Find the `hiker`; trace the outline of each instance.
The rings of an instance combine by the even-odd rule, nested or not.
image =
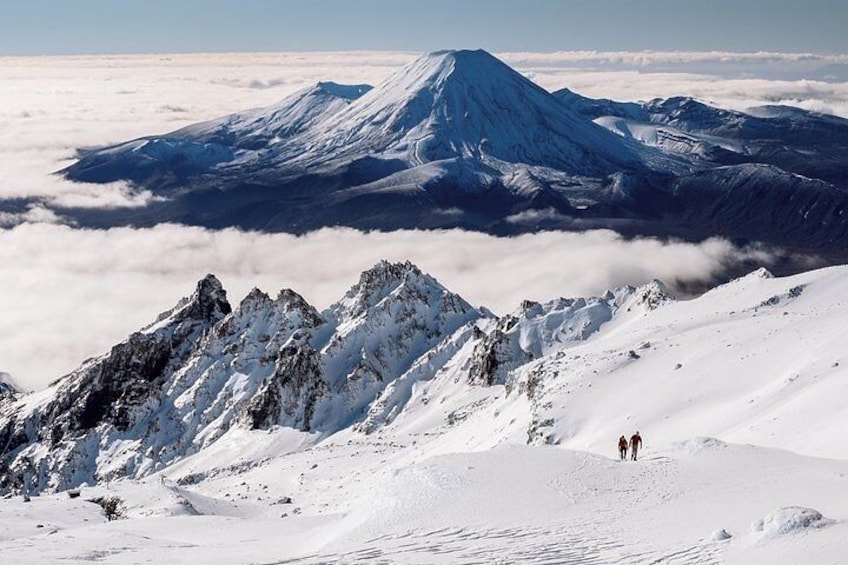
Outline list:
[[[620,456],[620,460],[625,460],[627,455],[628,442],[624,435],[622,435],[619,440],[618,445]]]
[[[630,438],[631,459],[636,462],[637,458],[637,453],[638,449],[642,446],[642,439],[638,431]]]

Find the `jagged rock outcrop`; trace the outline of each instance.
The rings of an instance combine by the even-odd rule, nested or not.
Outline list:
[[[0,372],[0,403],[5,399],[12,398],[21,392],[8,373]]]
[[[362,419],[373,401],[393,382],[416,366],[419,373],[423,358],[462,327],[481,317],[481,313],[412,264],[382,262],[364,273],[343,299],[321,314],[294,291],[284,290],[274,299],[254,288],[233,311],[220,282],[211,275],[198,282],[196,292],[101,357],[91,360],[27,402],[11,400],[0,406],[0,443],[8,480],[31,461],[35,464],[33,490],[60,489],[111,477],[144,476],[213,443],[235,425],[254,430],[283,426],[316,433],[331,433]]]
[[[328,391],[322,376],[321,361],[319,353],[307,343],[298,343],[285,346],[279,353],[273,375],[266,380],[248,404],[243,420],[250,429],[268,429],[275,425],[287,425],[309,432],[316,404]]]
[[[136,424],[150,401],[154,402],[165,380],[186,359],[198,340],[218,321],[232,311],[221,284],[214,276],[209,275],[199,282],[193,295],[182,300],[171,310],[162,314],[153,324],[129,337],[127,341],[112,348],[109,354],[84,366],[58,385],[54,401],[47,404],[41,412],[42,419],[50,424],[49,442],[54,445],[71,433],[85,431],[104,424],[113,426],[117,431],[126,431]]]
[[[198,282],[195,292],[158,317],[155,322],[116,346],[108,354],[88,361],[74,372],[55,383],[32,404],[20,403],[5,407],[0,422],[0,445],[4,446],[2,457],[17,461],[11,467],[13,471],[33,459],[37,461],[40,472],[35,478],[35,488],[68,487],[73,483],[93,479],[86,464],[96,457],[96,450],[108,437],[131,433],[161,402],[161,390],[169,375],[186,361],[197,342],[221,319],[231,311],[221,284],[214,276],[209,275]]]
[[[475,347],[469,371],[469,382],[489,386],[503,383],[508,371],[532,360],[534,355],[521,348],[517,340],[513,339],[502,329],[498,327],[487,335],[483,334]],[[506,327],[508,332],[517,320],[510,315],[500,320],[498,325]]]
[[[489,316],[487,312],[481,318],[469,321],[451,335],[434,346],[417,360],[406,372],[388,384],[374,402],[369,406],[366,418],[355,426],[358,431],[368,434],[378,430],[382,427],[391,424],[402,412],[407,403],[412,399],[416,386],[431,380],[442,374],[447,374],[458,367],[462,366],[466,363],[465,349],[479,334],[477,323],[485,322]]]
[[[477,310],[413,264],[381,262],[365,272],[341,300],[320,313],[295,291],[282,290],[275,299],[255,288],[233,310],[219,281],[210,274],[199,282],[194,293],[102,356],[85,362],[81,367],[41,392],[24,395],[6,391],[0,404],[0,491],[7,489],[28,468],[32,491],[64,489],[119,476],[144,477],[211,445],[233,428],[268,431],[280,425],[321,437],[350,427],[367,434],[394,423],[425,383],[449,374],[457,386],[513,384],[509,378],[513,371],[531,361],[592,336],[603,325],[624,311],[637,314],[657,307],[669,298],[660,282],[617,290],[600,298],[555,300],[544,304],[526,301],[515,313],[496,319],[486,310]]]
[[[321,351],[323,359],[327,386],[331,394],[315,407],[315,425],[330,428],[348,425],[364,416],[370,403],[391,383],[408,371],[418,359],[463,325],[482,316],[480,312],[409,262],[393,264],[383,261],[361,275],[359,282],[347,292],[343,299],[329,308],[323,315],[335,326],[335,331]]]
[[[655,280],[641,287],[626,286],[606,293],[601,297],[571,299],[561,298],[542,304],[526,300],[516,312],[500,318],[488,334],[478,329],[476,346],[469,362],[468,377],[469,382],[482,385],[507,384],[510,371],[573,343],[585,341],[621,312],[650,311],[672,300],[664,284]]]

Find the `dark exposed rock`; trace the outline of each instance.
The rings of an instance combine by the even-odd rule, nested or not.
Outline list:
[[[322,377],[319,353],[306,343],[284,347],[280,352],[277,360],[274,374],[267,380],[249,403],[244,416],[244,420],[250,429],[265,429],[284,423],[303,430],[309,430],[316,403],[327,390]]]
[[[140,409],[158,393],[167,375],[166,369],[181,364],[199,339],[219,320],[232,311],[221,284],[213,275],[208,275],[198,282],[194,295],[180,301],[176,307],[159,316],[158,321],[141,332],[134,333],[124,342],[113,347],[109,354],[82,367],[59,384],[53,401],[44,409],[42,419],[49,427],[49,442],[54,445],[70,434],[90,429],[102,424],[108,424],[123,432],[135,424]]]
[[[164,370],[171,359],[173,351],[170,339],[164,336],[135,333],[125,342],[113,347],[109,354],[99,362],[80,372],[73,379],[62,384],[54,402],[45,409],[44,417],[50,424],[50,442],[55,445],[70,433],[90,429],[101,423],[109,423],[124,431],[133,424],[133,409],[143,404],[160,387]]]
[[[126,517],[124,501],[118,497],[112,497],[102,496],[87,500],[90,502],[98,505],[103,509],[104,514],[108,521],[120,520]]]
[[[0,402],[7,398],[13,398],[21,392],[8,373],[0,372]]]
[[[172,309],[160,315],[154,323],[115,346],[104,356],[88,361],[75,371],[52,385],[54,390],[48,401],[34,410],[27,411],[20,405],[10,406],[0,414],[0,456],[11,463],[19,449],[38,441],[50,448],[63,450],[59,466],[83,465],[91,457],[89,440],[85,435],[96,428],[106,427],[125,432],[135,426],[141,415],[153,408],[160,402],[161,388],[170,373],[186,360],[192,350],[213,325],[231,311],[221,284],[214,276],[208,275],[198,283],[194,293],[181,301]],[[5,476],[0,476],[0,483],[8,483],[8,475],[19,471],[20,463],[10,464]]]
[[[494,330],[475,346],[469,371],[469,382],[489,386],[503,383],[507,372],[511,369],[532,360],[532,355],[522,350],[504,330],[499,328]],[[513,317],[507,317],[500,320],[507,328],[511,328],[515,322]]]

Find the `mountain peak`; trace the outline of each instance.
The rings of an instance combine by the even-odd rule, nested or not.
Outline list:
[[[375,289],[384,287],[390,285],[397,285],[408,279],[411,276],[421,276],[422,273],[418,267],[409,261],[393,263],[386,260],[381,260],[371,268],[361,273],[359,281],[351,290],[353,290],[369,293]]]
[[[415,265],[409,261],[393,263],[386,260],[381,261],[362,273],[358,282],[348,290],[341,302],[331,308],[336,309],[345,316],[355,317],[367,311],[385,298],[393,294],[403,287],[413,287],[420,290],[435,290],[439,292],[447,292],[442,285],[431,276],[423,272]]]
[[[21,390],[9,374],[5,372],[0,372],[0,399],[7,396],[13,396],[21,392]]]
[[[448,61],[460,64],[480,64],[493,63],[503,65],[500,60],[488,52],[482,49],[446,49],[442,50],[437,50],[424,55],[419,59],[425,59],[443,61]]]
[[[167,324],[181,322],[185,320],[214,321],[224,317],[232,311],[232,307],[227,300],[225,291],[220,281],[212,274],[208,274],[198,281],[193,294],[182,299],[171,309],[159,315],[154,323],[144,328],[143,332],[151,332]]]
[[[525,78],[519,73],[486,51],[480,50],[444,50],[436,51],[422,55],[404,67],[389,79],[394,78],[410,79],[422,86],[444,86],[446,80],[450,77],[461,80],[464,86],[471,85],[466,81],[483,82],[497,82],[505,77],[512,76],[520,77],[530,86],[539,90],[543,90]]]
[[[208,274],[197,283],[195,291],[190,298],[190,311],[186,313],[193,318],[200,318],[207,319],[219,315],[225,315],[230,313],[232,309],[226,297],[226,293],[220,280],[214,274]]]
[[[424,56],[436,57],[447,56],[453,57],[474,56],[483,56],[494,59],[495,57],[483,49],[441,49],[430,52]]]
[[[260,308],[270,303],[271,300],[268,294],[255,286],[242,300],[239,305],[239,310],[254,309]]]

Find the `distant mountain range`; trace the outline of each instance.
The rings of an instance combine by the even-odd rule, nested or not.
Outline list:
[[[64,213],[86,226],[146,225],[173,222],[217,228],[233,226],[263,231],[301,233],[327,226],[349,226],[363,229],[460,228],[502,235],[554,229],[577,230],[605,227],[630,235],[673,236],[696,240],[718,235],[742,241],[753,240],[840,257],[848,255],[848,120],[784,106],[763,106],[743,113],[716,108],[686,97],[633,103],[588,99],[565,89],[551,94],[484,51],[440,51],[420,57],[377,86],[320,83],[271,106],[108,147],[80,151],[79,160],[61,173],[73,181],[99,183],[125,180],[159,197],[143,208],[102,211],[64,209]]]

